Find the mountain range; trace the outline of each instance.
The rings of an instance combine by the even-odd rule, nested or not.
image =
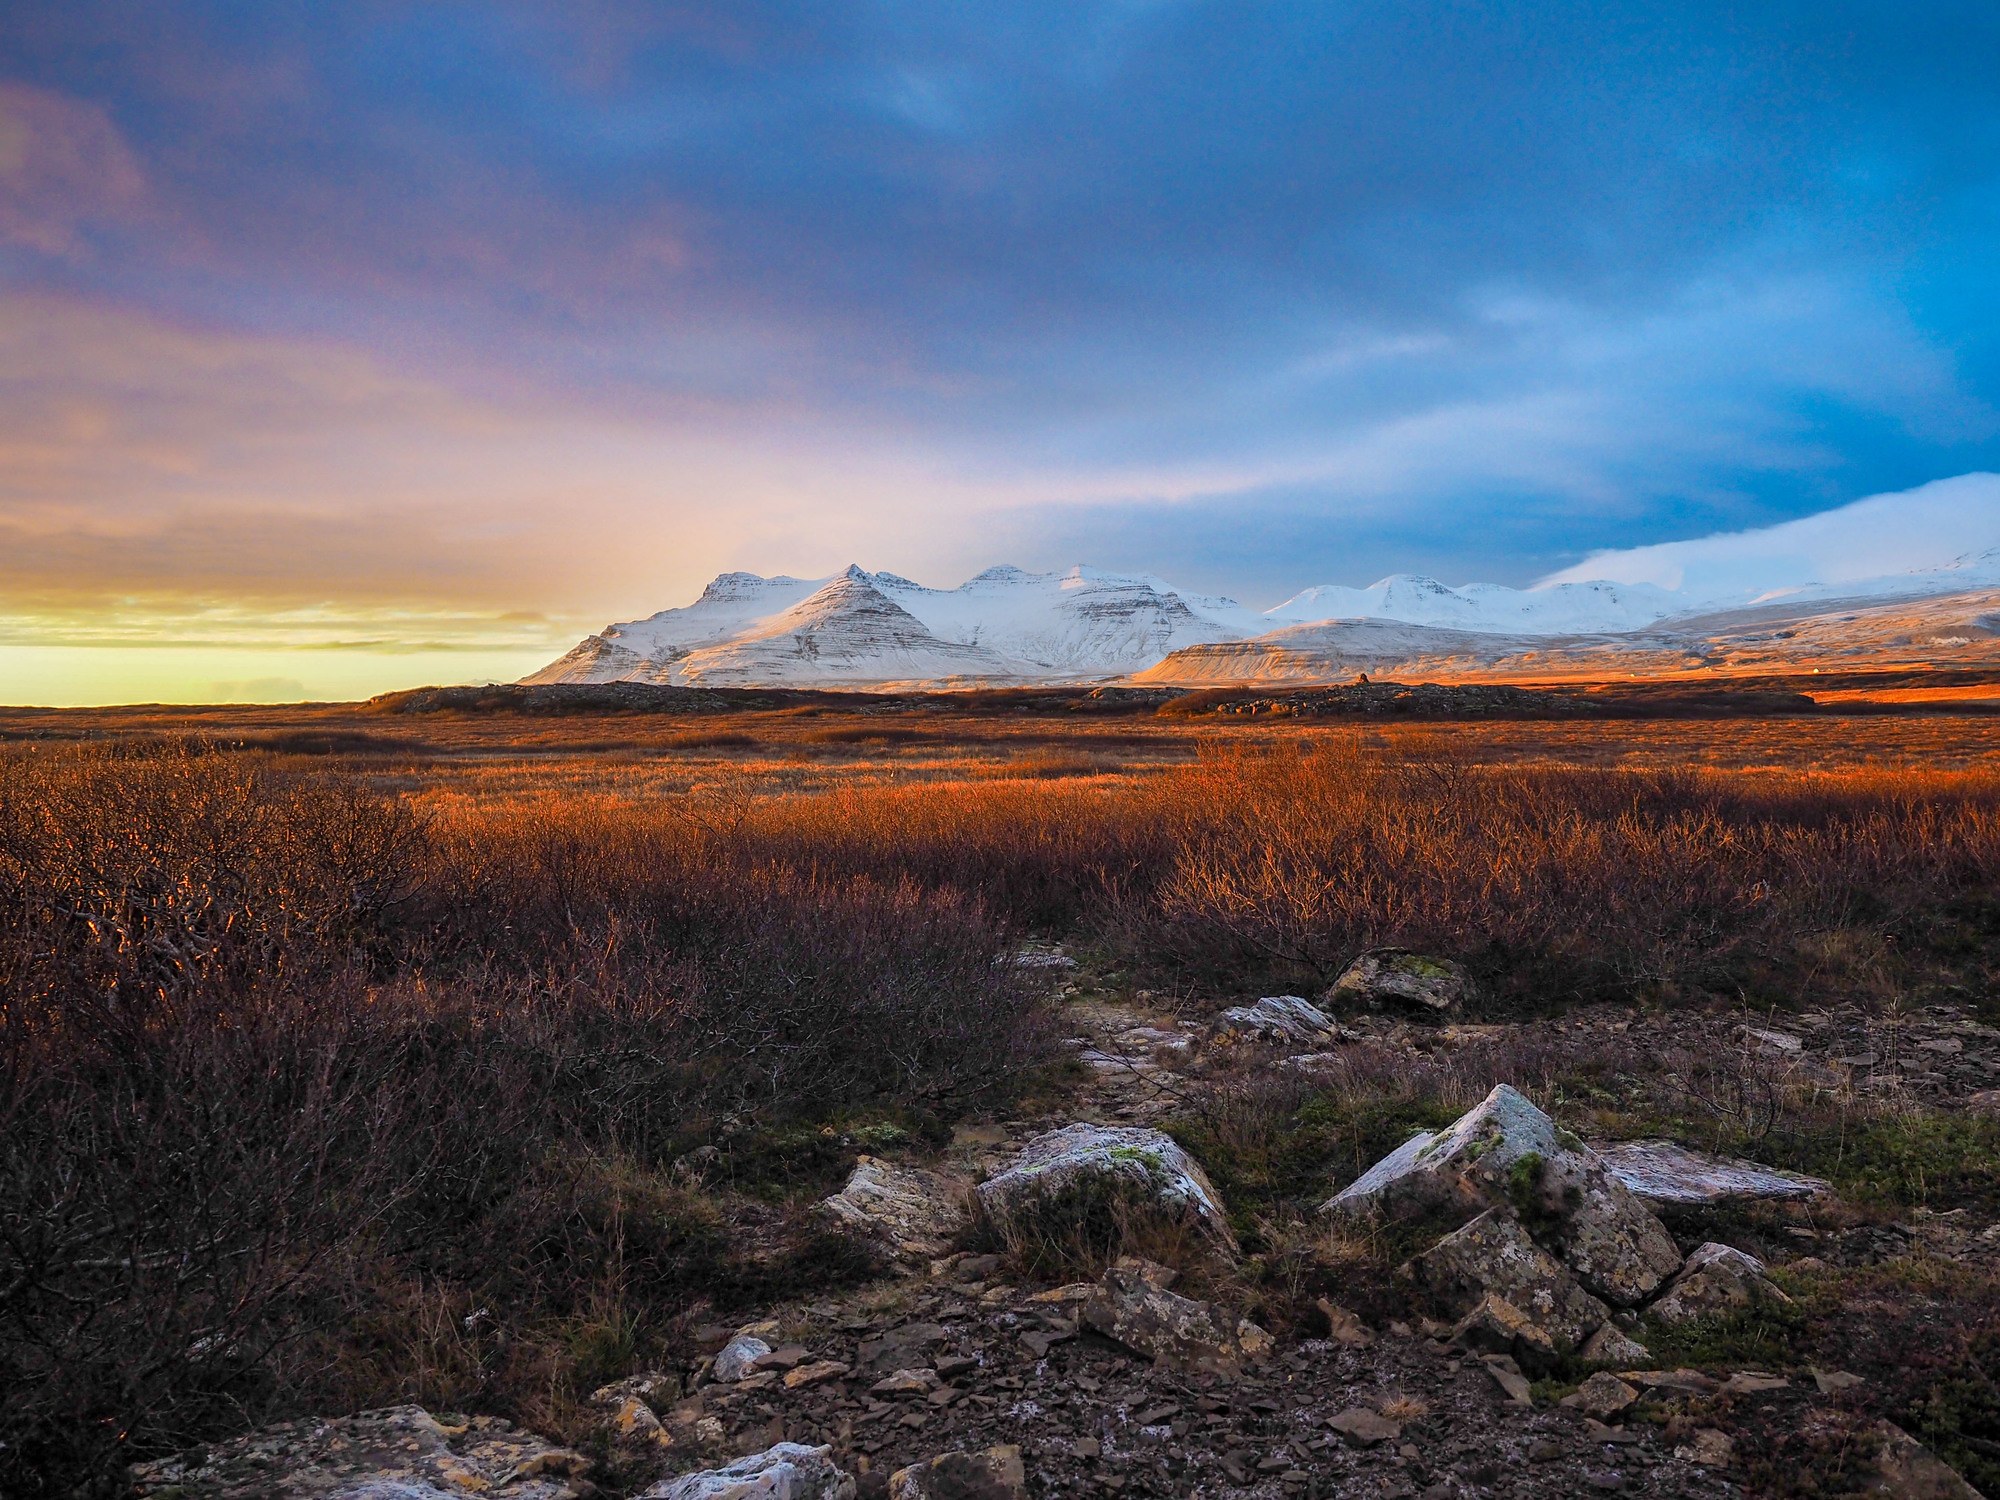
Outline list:
[[[1926,661],[2000,655],[2000,476],[1970,475],[1763,529],[1599,555],[1527,589],[1395,575],[1364,588],[1315,585],[1262,612],[1145,574],[1126,575],[1084,567],[1043,574],[996,566],[949,590],[854,566],[828,579],[722,573],[691,604],[606,628],[526,679],[530,683],[642,682],[715,686],[947,687],[1126,680],[1186,684],[1342,680],[1358,672],[1446,677],[1603,675],[1787,664],[1812,659]]]

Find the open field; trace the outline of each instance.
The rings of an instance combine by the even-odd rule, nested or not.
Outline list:
[[[1547,1494],[1486,1472],[1497,1444],[1547,1450],[1541,1482],[1581,1489],[1611,1461],[1654,1494],[1829,1493],[1865,1477],[1877,1420],[1892,1419],[1982,1483],[2000,1476],[2000,1121],[1991,1092],[2000,1063],[2000,717],[1892,698],[1909,683],[1859,682],[1838,708],[1625,697],[1614,712],[1463,698],[1426,718],[1147,695],[692,695],[633,711],[523,711],[522,703],[0,712],[0,1383],[17,1393],[0,1432],[0,1492],[118,1494],[121,1468],[288,1417],[408,1402],[506,1417],[578,1447],[613,1495],[778,1430],[887,1467],[953,1443],[1022,1442],[1046,1491],[1263,1494],[1222,1459],[1284,1447],[1278,1425],[1387,1399],[1426,1450],[1287,1447],[1315,1483]],[[1532,1414],[1501,1406],[1477,1358],[1409,1330],[1463,1310],[1425,1301],[1397,1270],[1418,1232],[1338,1233],[1316,1207],[1414,1129],[1443,1125],[1506,1082],[1591,1141],[1664,1137],[1828,1180],[1826,1197],[1665,1213],[1682,1252],[1714,1238],[1764,1256],[1789,1298],[1673,1328],[1629,1320],[1660,1358],[1715,1372],[1714,1387],[1634,1405],[1607,1460],[1559,1399],[1591,1369],[1570,1345],[1544,1369]],[[914,1265],[835,1228],[814,1208],[866,1154],[972,1181],[1039,1129],[1080,1119],[1163,1127],[1208,1168],[1240,1254],[1090,1216],[1043,1241],[971,1222]],[[1086,1338],[1019,1368],[1019,1299],[1136,1248],[1177,1264],[1181,1290],[1246,1310],[1280,1341],[1206,1444],[1140,1443],[1131,1413],[1215,1393]],[[843,1364],[892,1323],[938,1321],[1002,1387],[968,1373],[921,1425],[867,1428],[865,1386],[735,1393],[702,1372],[730,1328],[764,1315]],[[1357,956],[1389,946],[1463,966],[1470,997],[1442,1018],[1329,998],[1342,1029],[1302,1071],[1277,1046],[1214,1044],[1208,1022],[1224,1006],[1280,992],[1321,998]],[[672,1380],[678,1439],[636,1452],[605,1428],[593,1389],[653,1370]],[[1007,1412],[1021,1380],[1103,1385],[1102,1413]],[[1327,1344],[1325,1298],[1374,1328],[1372,1353]],[[1735,1444],[1720,1468],[1677,1455],[1697,1430]],[[1729,1394],[1730,1372],[1778,1367],[1789,1386]],[[1095,1457],[1074,1445],[1085,1417],[1122,1436]],[[1021,949],[1068,954],[1060,993]],[[1861,1376],[1822,1400],[1807,1364]]]

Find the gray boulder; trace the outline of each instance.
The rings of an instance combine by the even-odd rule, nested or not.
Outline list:
[[[1316,1046],[1339,1040],[1343,1034],[1337,1023],[1303,997],[1293,996],[1264,997],[1249,1005],[1232,1007],[1219,1013],[1210,1024],[1209,1041],[1217,1045],[1254,1044]]]
[[[1169,1136],[1157,1130],[1078,1123],[1037,1136],[1026,1143],[1012,1164],[976,1188],[978,1203],[985,1216],[1009,1244],[1016,1247],[1062,1237],[1092,1211],[1109,1207],[1131,1219],[1191,1230],[1233,1254],[1234,1241],[1217,1194],[1200,1166]]]
[[[1713,1242],[1703,1244],[1688,1257],[1684,1267],[1646,1312],[1661,1323],[1677,1324],[1766,1304],[1788,1304],[1791,1299],[1768,1278],[1764,1264],[1755,1257],[1729,1246]]]
[[[1738,1159],[1711,1156],[1666,1140],[1641,1140],[1600,1147],[1597,1154],[1614,1176],[1645,1203],[1669,1205],[1713,1205],[1727,1202],[1808,1200],[1832,1191],[1828,1182],[1799,1174],[1782,1172]]]
[[[812,1447],[783,1441],[763,1452],[740,1458],[718,1469],[701,1471],[662,1482],[643,1492],[638,1500],[854,1500],[857,1482],[831,1461],[829,1446]]]
[[[878,1241],[901,1255],[928,1258],[942,1255],[971,1219],[968,1187],[963,1181],[920,1169],[903,1166],[869,1156],[861,1156],[842,1191],[822,1201],[821,1209],[828,1219],[855,1234]]]
[[[1581,1287],[1563,1264],[1538,1245],[1510,1210],[1500,1207],[1483,1213],[1409,1262],[1403,1271],[1434,1298],[1450,1308],[1476,1311],[1489,1296],[1504,1302],[1561,1345],[1580,1346],[1610,1319],[1611,1308]]]
[[[1326,999],[1335,1006],[1399,1009],[1435,1019],[1458,1012],[1473,992],[1470,978],[1460,964],[1388,947],[1364,953],[1350,963],[1327,992]]]
[[[711,1376],[717,1383],[733,1384],[741,1381],[754,1370],[759,1360],[773,1352],[772,1346],[761,1337],[746,1331],[738,1331],[714,1358],[711,1369]]]
[[[1095,1293],[1080,1306],[1079,1319],[1084,1326],[1160,1365],[1178,1369],[1237,1372],[1248,1359],[1260,1357],[1273,1347],[1268,1332],[1218,1305],[1184,1297],[1167,1290],[1143,1268],[1112,1267]]]
[[[1668,1231],[1592,1151],[1511,1086],[1501,1084],[1445,1131],[1412,1137],[1322,1207],[1335,1217],[1396,1217],[1436,1212],[1470,1214],[1504,1203],[1530,1222],[1535,1236],[1559,1256],[1591,1294],[1619,1306],[1636,1306],[1652,1294],[1679,1268],[1681,1257]]]

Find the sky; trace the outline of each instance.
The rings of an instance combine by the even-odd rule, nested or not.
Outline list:
[[[1981,3],[1182,3],[1172,0],[951,3],[173,3],[73,1],[0,7],[0,702],[350,697],[416,683],[517,677],[601,625],[688,601],[719,570],[826,575],[851,562],[948,586],[993,563],[1143,570],[1264,608],[1312,583],[1364,584],[1392,570],[1519,585],[1615,549],[1772,524],[2000,463],[2000,9]]]

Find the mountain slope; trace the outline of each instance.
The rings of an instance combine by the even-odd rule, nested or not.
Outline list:
[[[722,574],[690,605],[606,629],[523,681],[530,683],[634,681],[708,685],[1012,683],[1113,678],[1145,668],[1182,646],[1249,636],[1269,627],[1261,617],[1229,600],[1185,593],[1154,577],[1118,575],[1080,567],[1061,573],[1036,574],[1009,567],[991,568],[953,590],[930,589],[890,573],[870,573],[856,566],[831,580],[764,578],[745,573]]]

